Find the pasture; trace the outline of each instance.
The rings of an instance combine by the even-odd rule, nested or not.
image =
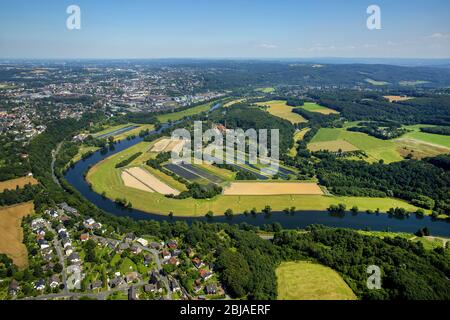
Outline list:
[[[35,178],[30,176],[25,176],[27,177],[23,177],[0,182],[0,192],[4,192],[6,190],[15,190],[18,186],[18,188],[22,188],[29,184],[33,185],[37,185],[39,183],[38,182]]]
[[[320,113],[326,115],[335,114],[339,114],[339,112],[335,110],[322,106],[316,103],[309,102],[305,102],[303,106],[301,106],[301,108],[311,112],[315,112]]]
[[[344,142],[350,144],[346,147],[354,146],[355,149],[364,151],[368,155],[367,162],[375,162],[380,160],[384,160],[387,163],[404,160],[403,158],[397,150],[398,145],[393,141],[377,139],[366,134],[358,132],[352,132],[348,131],[343,128],[321,128],[317,134],[313,138],[307,148],[317,148],[317,143],[331,143],[330,148],[333,149],[340,148],[337,146],[345,147]]]
[[[260,102],[255,105],[262,107],[267,107],[267,111],[271,114],[278,117],[289,121],[294,124],[302,123],[306,123],[308,121],[300,115],[293,112],[294,107],[288,106],[285,101],[273,100],[275,101]]]
[[[8,207],[0,207],[0,253],[4,253],[13,260],[14,264],[18,266],[21,269],[26,268],[28,264],[28,253],[23,241],[23,231],[21,224],[23,218],[33,213],[34,209],[34,203],[30,202]]]
[[[364,80],[366,81],[366,82],[372,85],[377,86],[385,86],[391,84],[388,82],[375,80],[373,79],[368,78]]]
[[[272,93],[276,90],[275,89],[274,87],[264,87],[262,88],[258,88],[254,90],[260,92],[265,93]]]
[[[157,116],[157,119],[162,123],[166,123],[172,121],[177,121],[187,117],[202,113],[208,111],[211,107],[212,106],[218,102],[219,101],[213,101],[190,108],[180,111],[161,115]]]
[[[278,285],[278,300],[356,300],[356,296],[348,285],[337,272],[330,268],[316,263],[303,261],[299,262],[284,262],[276,269],[276,273]]]
[[[426,127],[426,125],[414,125],[412,126],[405,126],[405,128],[412,131],[401,137],[403,138],[412,139],[413,139],[429,144],[434,145],[440,147],[444,147],[450,149],[450,136],[441,135],[422,132],[420,130],[421,127]]]

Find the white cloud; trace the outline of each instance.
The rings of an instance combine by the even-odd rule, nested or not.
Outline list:
[[[444,39],[449,39],[450,37],[450,35],[448,34],[439,33],[435,33],[430,36],[429,37],[429,38],[434,39],[439,39],[437,40]]]
[[[262,43],[257,46],[260,48],[270,49],[274,49],[278,48],[278,46],[274,44],[266,43]]]

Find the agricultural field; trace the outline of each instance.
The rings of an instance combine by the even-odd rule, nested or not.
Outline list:
[[[183,140],[173,140],[169,138],[166,138],[159,140],[156,142],[151,150],[151,152],[161,153],[164,152],[173,152],[171,151],[181,152],[185,143]]]
[[[284,262],[276,269],[276,273],[278,285],[278,300],[356,300],[356,296],[348,285],[337,272],[330,268],[316,263],[303,261],[299,262]]]
[[[339,114],[339,112],[335,110],[322,106],[316,103],[309,102],[305,102],[303,106],[300,107],[311,112],[315,112],[320,113],[326,115],[335,114]]]
[[[271,87],[266,87],[262,88],[258,88],[254,90],[260,92],[265,93],[273,93],[275,90],[275,88]]]
[[[218,101],[215,101],[211,102],[194,107],[180,111],[161,115],[156,118],[162,123],[166,123],[172,121],[177,121],[187,117],[202,113],[208,111],[214,104],[218,103]]]
[[[235,182],[230,184],[224,191],[224,195],[323,195],[322,189],[315,183],[286,182],[273,182],[269,183],[257,182]]]
[[[23,218],[33,213],[34,209],[34,203],[31,202],[8,207],[0,207],[0,253],[4,253],[12,259],[15,265],[22,269],[28,266],[28,253],[23,241],[23,231],[21,224]]]
[[[119,134],[114,135],[115,142],[116,141],[118,141],[126,139],[127,137],[134,136],[138,136],[141,131],[146,130],[153,131],[155,128],[156,127],[152,124],[147,124],[143,125],[138,125],[133,129],[132,130],[123,132]]]
[[[227,108],[237,104],[245,102],[247,99],[245,98],[241,98],[243,99],[238,99],[230,101],[224,104],[224,108]]]
[[[401,137],[407,139],[413,139],[429,144],[450,149],[450,136],[441,135],[422,132],[420,130],[421,127],[426,127],[426,125],[415,125],[411,126],[405,126],[406,130],[407,129],[412,131]],[[450,152],[450,150],[447,151]]]
[[[38,181],[33,177],[27,176],[28,177],[23,177],[15,179],[0,182],[0,192],[4,192],[6,190],[15,190],[17,187],[22,188],[27,185],[29,184],[33,185],[37,185]]]
[[[429,83],[429,81],[417,80],[413,81],[401,81],[400,80],[399,85],[404,86],[415,86]]]
[[[135,167],[126,169],[122,173],[122,177],[124,181],[125,186],[129,187],[133,187],[137,189],[149,192],[156,192],[160,194],[167,195],[178,195],[181,193],[179,191],[174,189],[167,185],[151,174],[147,171],[139,167]]]
[[[95,152],[99,150],[99,148],[97,147],[82,145],[81,145],[79,149],[77,154],[72,158],[72,162],[76,163],[82,159],[83,154],[85,154],[89,152]]]
[[[288,106],[285,101],[273,100],[275,101],[269,101],[265,102],[257,103],[258,106],[263,107],[268,107],[267,111],[271,114],[278,117],[289,121],[294,124],[302,123],[306,123],[308,121],[300,115],[293,112],[294,107]]]
[[[389,101],[389,102],[394,103],[396,102],[407,101],[415,98],[411,97],[405,96],[400,96],[388,95],[390,96],[385,96],[383,97]]]
[[[232,209],[236,214],[255,208],[260,212],[265,206],[270,205],[274,211],[281,211],[288,207],[295,206],[298,210],[309,211],[325,210],[332,204],[345,203],[347,207],[358,206],[361,211],[370,209],[374,210],[378,208],[384,212],[393,207],[401,207],[411,211],[416,211],[417,207],[400,200],[387,198],[343,197],[316,195],[281,195],[269,196],[265,195],[249,196],[232,196],[220,195],[212,199],[199,200],[190,198],[181,200],[168,198],[161,194],[146,192],[141,190],[125,187],[121,177],[122,170],[114,168],[116,164],[138,152],[147,151],[152,147],[152,143],[142,142],[132,147],[112,156],[97,164],[88,172],[87,181],[92,184],[93,190],[99,194],[105,193],[106,197],[112,199],[121,198],[131,202],[134,208],[147,212],[165,215],[172,212],[177,216],[191,216],[195,217],[204,216],[208,211],[212,211],[215,215],[223,215],[228,208]],[[131,163],[129,167],[142,165],[142,159],[147,155],[143,155]],[[167,184],[173,186],[157,176]]]
[[[368,156],[367,161],[372,162],[383,160],[387,163],[404,160],[403,158],[397,150],[398,146],[395,142],[387,140],[383,140],[375,138],[363,133],[346,131],[344,128],[321,128],[308,146],[310,150],[324,149],[325,146],[331,151],[336,151],[340,149],[344,151],[351,151],[360,150],[365,151]]]
[[[298,154],[297,153],[298,142],[302,140],[306,134],[306,133],[310,131],[310,128],[305,128],[305,129],[297,131],[294,136],[294,145],[291,149],[289,153],[290,157],[294,157]]]
[[[390,84],[389,82],[373,80],[373,79],[368,78],[364,80],[366,81],[366,82],[375,86],[385,86]]]
[[[125,131],[127,130],[131,130],[137,127],[136,125],[128,124],[120,124],[122,125],[111,126],[101,131],[97,132],[92,136],[95,138],[103,138],[105,139],[111,136],[114,136],[120,134]]]

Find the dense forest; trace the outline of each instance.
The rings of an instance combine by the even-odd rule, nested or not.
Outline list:
[[[310,94],[312,98],[316,99],[321,105],[337,110],[349,121],[356,121],[360,120],[367,121],[393,121],[404,124],[423,124],[450,125],[450,96],[439,96],[421,97],[405,101],[395,103],[391,103],[385,100],[380,94],[368,92],[349,90],[330,90],[328,91],[317,91]]]
[[[409,160],[388,164],[379,163],[371,164],[361,161],[353,161],[338,159],[332,155],[324,153],[316,155],[322,160],[316,164],[316,173],[321,184],[328,187],[334,193],[340,195],[367,196],[379,197],[380,196],[395,197],[407,200],[418,206],[428,209],[433,209],[441,213],[450,214],[450,196],[448,192],[450,188],[450,171],[434,165],[432,158],[428,162],[413,160]]]
[[[204,74],[204,87],[213,90],[238,90],[249,86],[264,87],[278,85],[282,85],[346,87],[361,86],[373,88],[380,88],[369,81],[382,81],[388,87],[398,88],[403,87],[401,83],[421,81],[420,87],[444,87],[448,85],[450,77],[450,70],[444,68],[422,67],[407,67],[388,65],[362,64],[325,64],[285,62],[231,61],[220,61],[212,62],[204,61],[194,67]],[[193,63],[184,63],[185,67],[193,67]]]

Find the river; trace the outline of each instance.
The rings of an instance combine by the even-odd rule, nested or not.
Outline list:
[[[243,222],[258,226],[278,222],[285,228],[303,228],[312,224],[320,224],[332,227],[341,227],[364,230],[403,232],[413,233],[426,226],[434,236],[450,237],[450,223],[442,220],[435,220],[429,217],[418,217],[414,214],[409,217],[398,218],[387,214],[347,213],[340,215],[336,215],[321,211],[296,212],[292,214],[288,214],[281,212],[274,212],[269,215],[261,214],[251,215],[236,215],[232,217],[214,217],[210,219],[203,217],[197,218],[171,217],[143,212],[135,209],[126,209],[92,191],[84,178],[84,174],[94,165],[102,160],[143,141],[143,137],[137,137],[130,140],[124,140],[115,144],[114,148],[106,152],[98,151],[88,158],[78,162],[66,172],[65,179],[87,199],[104,211],[117,216],[128,216],[136,219],[164,221],[185,221],[189,223],[197,221],[228,223],[234,224]],[[159,131],[155,131],[150,134],[158,133],[169,127],[165,125]]]

